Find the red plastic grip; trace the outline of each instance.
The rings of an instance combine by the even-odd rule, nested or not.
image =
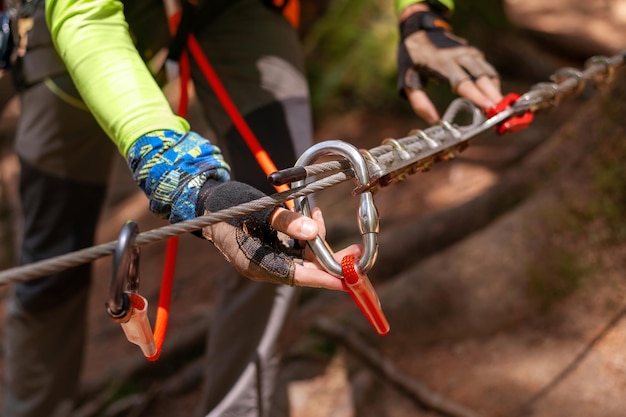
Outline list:
[[[527,128],[532,122],[534,118],[533,113],[529,110],[520,115],[509,118],[496,126],[496,132],[501,135],[518,131]],[[509,107],[516,101],[519,99],[520,95],[516,93],[510,93],[503,98],[502,100],[492,107],[486,110],[487,117],[490,118],[505,110]]]
[[[135,293],[127,293],[130,299],[130,317],[128,321],[120,323],[127,338],[131,343],[138,345],[141,349],[145,357],[150,358],[156,355],[157,351],[150,324],[147,315],[148,304],[146,299],[140,295]]]
[[[381,336],[389,333],[390,327],[382,309],[378,296],[373,287],[367,275],[358,272],[354,256],[348,255],[343,258],[341,264],[344,281],[352,297],[360,309],[372,326]]]

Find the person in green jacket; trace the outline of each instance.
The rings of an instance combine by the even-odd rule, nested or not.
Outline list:
[[[175,223],[258,198],[273,191],[195,63],[190,71],[203,113],[215,136],[207,139],[173,111],[145,62],[171,42],[162,0],[125,1],[31,0],[17,6],[17,40],[13,72],[23,107],[15,145],[21,167],[20,194],[24,219],[19,261],[25,264],[90,246],[106,191],[112,158],[122,155],[137,183],[149,199],[150,211]],[[307,249],[297,256],[276,250],[272,240],[279,229],[298,241],[325,234],[321,211],[313,210],[312,220],[281,207],[205,228],[201,234],[212,242],[239,272],[218,283],[219,294],[207,349],[207,371],[197,415],[251,417],[288,415],[288,407],[277,408],[276,378],[283,346],[277,342],[288,327],[300,285],[343,290],[342,279],[325,272]],[[313,142],[308,88],[297,31],[271,2],[256,0],[197,1],[190,27],[243,116],[279,169],[289,167]],[[84,350],[86,309],[91,272],[89,264],[14,286],[10,294],[5,335],[4,417],[69,416],[74,406]],[[454,6],[449,1],[397,2],[402,37],[398,53],[399,89],[423,119],[434,123],[439,116],[422,88],[433,77],[449,82],[453,90],[487,109],[499,100],[498,76],[479,51],[453,35],[444,18]],[[335,254],[360,256],[360,246],[353,245]]]

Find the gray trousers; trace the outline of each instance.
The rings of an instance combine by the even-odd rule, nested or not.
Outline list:
[[[76,96],[67,75],[48,78],[21,93],[23,111],[15,146],[23,165],[21,185],[25,223],[21,262],[26,263],[91,245],[109,173],[110,158],[115,151],[87,112],[76,107],[53,91]],[[283,17],[267,8],[258,0],[236,1],[196,35],[235,102],[259,140],[279,168],[293,165],[296,157],[312,143],[311,119],[302,58],[296,34]],[[71,408],[79,378],[85,335],[84,317],[91,270],[88,266],[23,284],[13,287],[6,323],[5,360],[4,417],[66,416]],[[206,377],[198,415],[252,417],[281,415],[271,407],[282,348],[280,341],[298,292],[293,288],[257,283],[234,274],[220,283],[215,318],[208,343]],[[192,64],[192,77],[206,118],[233,169],[234,179],[249,183],[266,192],[272,192],[237,131],[226,116],[196,66]],[[80,228],[62,226],[79,218],[85,220]]]

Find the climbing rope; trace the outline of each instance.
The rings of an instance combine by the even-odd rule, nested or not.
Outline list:
[[[414,131],[406,137],[398,139],[386,139],[382,145],[369,150],[356,150],[360,157],[354,157],[352,150],[353,146],[339,141],[320,142],[306,151],[293,168],[277,171],[268,177],[274,185],[292,183],[292,189],[193,219],[143,232],[137,235],[136,244],[140,246],[157,242],[175,236],[195,231],[216,223],[233,219],[295,200],[297,209],[307,215],[308,207],[307,196],[351,179],[356,179],[357,185],[352,194],[368,195],[385,186],[404,180],[408,175],[428,170],[434,162],[451,159],[466,147],[470,139],[486,131],[494,128],[500,133],[512,132],[526,126],[530,121],[528,115],[554,108],[564,99],[574,97],[582,91],[588,81],[598,86],[607,83],[613,74],[616,67],[623,65],[626,58],[626,52],[612,57],[594,57],[588,60],[583,71],[567,68],[557,71],[551,78],[552,82],[539,83],[523,95],[504,98],[507,106],[486,116],[470,102],[464,99],[456,99],[450,104],[440,123],[427,129]],[[109,242],[0,272],[0,286],[27,281],[87,263],[112,254],[115,250],[118,241]],[[333,265],[326,253],[313,245],[314,252],[329,271],[341,273],[341,265]],[[360,223],[368,223],[373,215],[365,210],[373,203],[369,201],[361,206]],[[339,156],[338,160],[315,164],[309,163],[321,155],[332,155]],[[372,253],[369,259],[363,260],[358,269],[364,273],[372,266],[376,253]],[[371,225],[370,230],[361,230],[364,236],[377,235],[376,225]],[[462,125],[459,120],[468,115],[471,122]],[[376,242],[367,241],[365,246],[376,246]],[[352,155],[346,159],[345,151]]]

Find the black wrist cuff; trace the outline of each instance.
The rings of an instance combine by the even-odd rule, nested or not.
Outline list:
[[[432,31],[435,30],[444,30],[443,24],[437,22],[442,22],[449,27],[449,22],[442,14],[432,11],[419,11],[408,16],[405,20],[400,23],[400,35],[402,40],[403,40],[410,35],[420,30]]]
[[[253,187],[247,184],[235,181],[221,182],[210,178],[203,186],[200,191],[196,205],[196,216],[202,216],[206,211],[215,212],[237,206],[266,196],[265,194]],[[236,226],[245,221],[249,220],[253,220],[259,223],[267,223],[270,215],[275,208],[271,207],[266,209],[254,212],[228,221],[231,225]]]

